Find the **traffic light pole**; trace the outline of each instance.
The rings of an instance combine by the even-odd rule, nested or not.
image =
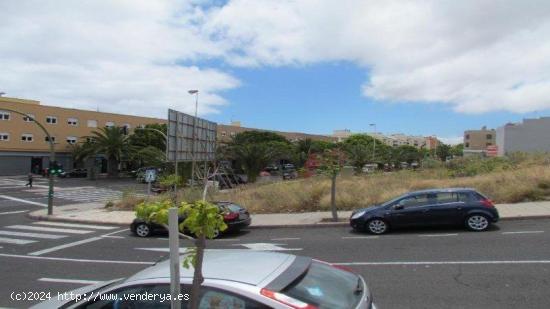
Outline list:
[[[35,124],[39,126],[46,135],[48,139],[50,146],[50,155],[49,159],[50,163],[50,167],[55,161],[55,157],[54,142],[49,133],[42,124],[32,117],[24,113],[14,110],[2,107],[2,111],[3,110],[15,113],[23,116],[28,118],[34,122]],[[49,178],[48,193],[48,205],[47,214],[52,216],[53,212],[54,187],[54,183],[53,174],[48,169]]]

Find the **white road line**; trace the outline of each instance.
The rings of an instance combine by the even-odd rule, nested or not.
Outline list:
[[[291,240],[300,240],[300,238],[292,237],[289,237],[285,238],[273,238],[270,240],[276,241]]]
[[[106,230],[116,229],[118,227],[112,226],[91,225],[83,224],[63,223],[57,222],[41,221],[37,221],[39,222],[35,222],[32,224],[43,225],[56,226],[63,227],[84,228]]]
[[[8,215],[13,214],[24,213],[29,211],[31,210],[22,210],[18,211],[13,211],[5,212],[1,212],[0,215]]]
[[[391,266],[414,265],[475,265],[498,264],[550,264],[550,260],[518,260],[514,261],[504,260],[502,261],[419,261],[385,262],[354,262],[332,263],[336,265],[351,266]]]
[[[91,263],[119,264],[126,264],[149,265],[154,265],[156,262],[151,262],[129,261],[105,260],[80,259],[62,258],[52,257],[30,256],[26,255],[22,255],[6,254],[0,253],[0,257],[4,257],[21,258],[41,260],[58,261],[74,262]]]
[[[62,283],[70,283],[88,285],[93,285],[102,282],[102,281],[82,280],[69,279],[53,278],[39,278],[41,279],[37,279],[37,281],[51,282]]]
[[[29,255],[33,256],[37,256],[49,253],[67,248],[72,247],[91,242],[96,241],[102,239],[101,237],[92,237],[94,238],[85,239],[83,240],[65,244],[42,250],[29,253]]]
[[[10,231],[0,230],[0,235],[16,236],[25,237],[37,238],[48,239],[58,239],[63,238],[68,236],[65,235],[60,235],[37,233],[30,233],[20,232]]]
[[[13,197],[4,195],[0,195],[0,198],[8,199],[9,200],[16,201],[29,204],[34,205],[45,207],[49,206],[47,204],[30,201]]]
[[[457,233],[453,233],[451,234],[427,234],[417,235],[420,237],[445,237],[454,236],[458,236],[458,234]]]
[[[106,234],[100,236],[106,237],[104,236],[109,236],[115,234],[119,234],[117,233],[128,231],[128,229],[123,229],[116,231]]]
[[[236,238],[234,239],[228,238],[226,239],[214,239],[214,241],[219,242],[217,241],[222,242],[238,241],[239,241],[241,240]]]
[[[342,239],[377,239],[380,237],[378,236],[345,236],[347,237],[342,237]]]
[[[531,234],[538,233],[542,233],[545,231],[517,231],[515,232],[505,232],[501,233],[504,235],[511,234]]]
[[[100,237],[107,238],[114,238],[119,239],[123,239],[126,237],[120,236],[112,236],[108,235],[106,236],[102,236]]]
[[[6,226],[5,228],[19,229],[26,230],[38,231],[63,233],[76,234],[84,234],[91,233],[94,231],[84,230],[67,229],[55,228],[43,227],[35,226],[17,225],[13,225],[11,226]]]
[[[6,238],[0,237],[0,243],[4,243],[22,245],[37,242],[34,240],[14,239],[10,238]]]

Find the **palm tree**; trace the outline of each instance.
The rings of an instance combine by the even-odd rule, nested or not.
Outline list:
[[[94,131],[90,137],[93,141],[92,146],[94,153],[106,155],[108,162],[108,175],[111,177],[118,177],[118,167],[121,160],[125,155],[131,152],[131,147],[129,143],[128,136],[124,134],[123,128],[115,127],[105,127],[95,131]]]

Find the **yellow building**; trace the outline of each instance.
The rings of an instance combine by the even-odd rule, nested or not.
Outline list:
[[[70,145],[78,142],[99,128],[107,126],[124,126],[130,129],[147,124],[158,123],[166,123],[166,119],[133,116],[41,105],[39,101],[27,100],[4,97],[0,97],[0,175],[25,174],[38,168],[46,168],[49,161],[49,142],[45,133],[32,121],[9,110],[13,110],[27,114],[42,124],[50,134],[55,143],[56,161],[60,162],[67,170],[73,168],[70,156]]]

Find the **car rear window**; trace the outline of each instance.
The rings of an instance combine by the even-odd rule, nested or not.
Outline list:
[[[350,272],[341,270],[332,266],[319,262],[313,261],[307,272],[286,288],[281,292],[289,296],[320,308],[333,309],[355,308],[361,299],[363,292],[363,285],[360,277]]]

